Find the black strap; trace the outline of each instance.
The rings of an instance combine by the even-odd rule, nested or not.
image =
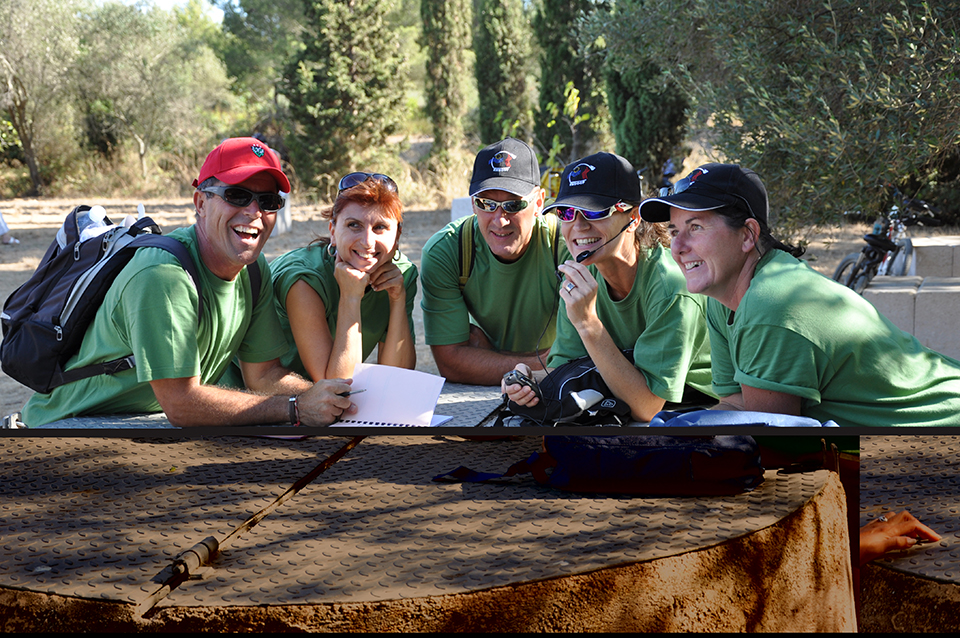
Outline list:
[[[65,371],[57,370],[54,374],[56,381],[50,384],[55,387],[90,377],[106,374],[111,375],[135,367],[135,358],[132,354],[122,358],[100,363],[92,364],[86,366]]]
[[[255,308],[258,302],[261,290],[262,282],[262,273],[259,266],[259,262],[255,260],[255,262],[247,266],[247,270],[249,278],[251,289],[252,308]]]

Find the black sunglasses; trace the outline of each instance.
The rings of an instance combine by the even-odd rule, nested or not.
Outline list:
[[[363,183],[368,179],[372,179],[385,185],[387,189],[393,192],[398,192],[398,188],[395,182],[387,175],[377,173],[359,172],[352,172],[342,177],[338,185],[338,189],[340,192],[356,186]]]
[[[269,192],[254,192],[238,186],[212,186],[206,188],[201,192],[219,195],[228,204],[241,208],[249,205],[252,200],[256,199],[261,210],[265,213],[274,213],[283,208],[286,199],[277,193]]]

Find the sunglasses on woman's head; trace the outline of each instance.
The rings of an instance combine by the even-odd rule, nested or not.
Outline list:
[[[689,178],[683,178],[670,187],[664,187],[659,190],[659,197],[664,198],[681,193],[689,189],[695,182]],[[700,184],[698,188],[705,188],[720,192],[726,195],[735,197],[743,202],[746,211],[752,218],[757,219],[748,201],[743,197],[735,193],[728,192],[708,184]]]
[[[341,192],[358,185],[370,179],[380,182],[385,185],[387,189],[393,192],[398,192],[398,188],[395,182],[387,175],[377,173],[359,172],[352,172],[342,177],[338,185],[338,190]]]
[[[473,197],[473,203],[475,207],[486,212],[495,212],[499,206],[506,214],[514,214],[523,210],[528,206],[529,202],[525,199],[502,201],[504,202],[478,197]]]
[[[252,200],[256,199],[261,210],[265,213],[275,213],[283,207],[286,199],[277,193],[269,192],[254,192],[238,186],[212,186],[205,188],[202,192],[217,195],[230,205],[242,208],[248,206]]]
[[[594,211],[576,207],[561,207],[553,209],[562,222],[571,222],[575,220],[577,213],[580,213],[583,218],[588,221],[596,221],[608,218],[617,212],[625,212],[633,206],[621,201],[609,208],[599,211]]]

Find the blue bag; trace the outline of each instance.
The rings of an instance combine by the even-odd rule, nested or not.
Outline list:
[[[542,485],[574,492],[660,496],[691,495],[730,495],[752,490],[763,482],[763,475],[759,446],[751,436],[692,436],[624,435],[618,436],[547,436],[543,438],[543,450],[515,464],[502,474],[479,473],[462,466],[451,472],[434,477],[433,481],[502,483],[506,478],[529,473]]]

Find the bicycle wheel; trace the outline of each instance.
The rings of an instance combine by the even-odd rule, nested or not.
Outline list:
[[[908,238],[904,238],[901,244],[898,253],[894,259],[887,274],[891,276],[907,276],[911,265],[913,249],[911,240]]]
[[[871,267],[867,267],[861,271],[856,271],[851,274],[851,282],[849,286],[852,289],[858,294],[862,294],[865,289],[869,284],[877,273],[877,264],[874,263]]]
[[[851,276],[855,270],[859,270],[856,265],[862,253],[851,253],[842,260],[834,272],[832,279],[840,283],[845,286],[850,287],[851,281]]]

